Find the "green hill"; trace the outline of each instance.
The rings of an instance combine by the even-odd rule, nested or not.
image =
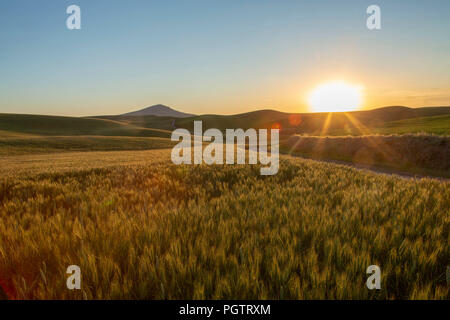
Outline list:
[[[0,135],[23,134],[27,135],[50,136],[72,136],[87,135],[110,136],[129,136],[152,137],[170,137],[170,132],[165,130],[146,128],[107,119],[82,118],[76,117],[69,117],[38,115],[10,114],[0,114]]]
[[[162,149],[172,147],[175,143],[171,142],[168,138],[148,137],[105,136],[80,136],[29,136],[0,138],[0,156],[31,154],[39,154],[84,151],[112,151],[135,150],[141,150]]]
[[[405,107],[386,107],[372,110],[364,111],[330,113],[304,113],[292,114],[269,110],[264,110],[230,116],[216,115],[205,115],[181,119],[175,119],[175,126],[192,130],[194,120],[202,120],[204,129],[211,128],[217,128],[223,130],[227,128],[265,128],[280,127],[283,134],[336,135],[357,135],[373,133],[373,130],[382,130],[386,133],[411,132],[421,131],[439,134],[450,134],[450,123],[445,116],[450,114],[450,107],[427,107],[414,109]],[[443,119],[427,121],[421,120],[417,123],[416,131],[408,131],[408,123],[399,122],[408,119],[443,116]],[[402,130],[397,130],[396,125],[400,126]]]
[[[272,110],[262,110],[234,115],[204,115],[185,118],[181,118],[150,116],[125,116],[69,117],[37,115],[11,114],[0,114],[0,137],[19,137],[23,135],[46,136],[110,136],[170,138],[171,132],[176,128],[186,128],[192,131],[194,121],[199,120],[203,121],[203,129],[216,128],[223,130],[230,128],[268,128],[279,127],[284,135],[298,134],[319,135],[355,135],[379,133],[381,134],[422,132],[438,134],[450,134],[450,107],[438,107],[410,108],[396,106],[363,111],[332,113],[301,113],[293,114],[280,112]]]
[[[399,134],[408,133],[415,133],[426,132],[438,134],[450,134],[450,114],[446,115],[432,116],[395,121],[387,122],[377,127],[373,128],[373,133],[386,134],[395,133]]]
[[[275,119],[284,119],[289,117],[289,114],[272,110],[261,110],[252,112],[228,116],[222,115],[205,115],[181,119],[177,119],[174,126],[193,130],[193,122],[201,120],[204,128],[216,128],[222,130],[229,128],[240,128],[244,129],[251,128],[265,128],[269,123]]]
[[[147,128],[159,129],[172,131],[174,128],[173,124],[176,118],[172,117],[164,116],[155,116],[151,115],[141,116],[132,116],[120,115],[114,116],[95,116],[89,118],[99,119],[110,120],[122,123],[129,125]]]

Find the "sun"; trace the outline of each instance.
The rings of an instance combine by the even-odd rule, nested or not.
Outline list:
[[[331,82],[318,86],[311,94],[309,98],[309,104],[313,112],[333,112],[354,111],[361,107],[362,97],[362,86],[354,85],[341,81],[334,82]]]

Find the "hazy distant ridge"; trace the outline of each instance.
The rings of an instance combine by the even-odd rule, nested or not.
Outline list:
[[[201,119],[203,130],[214,128],[221,130],[236,128],[246,129],[251,128],[262,129],[266,128],[279,127],[283,135],[299,134],[336,136],[341,135],[388,134],[418,133],[423,132],[444,135],[450,135],[450,107],[434,107],[412,108],[394,106],[364,111],[343,112],[330,115],[326,113],[301,113],[293,114],[270,110],[261,110],[235,115],[211,115],[191,116],[164,106],[154,106],[139,111],[116,116],[70,117],[17,114],[0,114],[0,137],[17,137],[23,135],[63,136],[79,136],[83,135],[98,136],[115,136],[156,137],[169,138],[174,128],[185,128],[192,131],[194,122]],[[176,115],[164,115],[164,111],[173,111]],[[139,112],[150,112],[152,115],[139,115]]]
[[[159,104],[151,106],[136,111],[123,114],[120,116],[160,116],[181,118],[185,118],[195,116],[194,114],[190,114],[181,112],[173,109],[167,106],[160,104]]]

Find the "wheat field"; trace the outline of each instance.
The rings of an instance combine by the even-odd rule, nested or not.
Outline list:
[[[32,164],[20,163],[21,157],[2,159],[2,173],[0,187],[0,285],[10,299],[449,299],[445,271],[450,262],[449,241],[450,219],[449,215],[450,201],[449,182],[432,179],[409,179],[366,172],[343,166],[286,156],[282,157],[278,174],[274,176],[261,176],[257,165],[191,166],[176,166],[170,163],[168,150],[103,152],[57,155],[36,155]],[[71,264],[80,265],[82,274],[82,290],[68,290],[66,286],[66,269]],[[375,264],[381,267],[381,290],[368,290],[365,284],[367,278],[366,267]]]

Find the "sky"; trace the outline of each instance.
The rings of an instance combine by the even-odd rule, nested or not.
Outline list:
[[[308,97],[316,87],[328,82],[338,80],[363,88],[362,110],[391,105],[403,105],[413,107],[450,105],[450,1],[383,0],[318,0],[314,1],[216,0],[163,1],[135,0],[1,0],[0,5],[0,113],[24,113],[81,116],[125,113],[155,104],[165,104],[180,111],[198,114],[232,114],[261,109],[273,109],[288,112],[309,112]],[[81,8],[81,30],[69,30],[66,26],[66,8],[73,3]],[[370,30],[366,27],[367,7],[374,4],[381,8],[381,30]]]

